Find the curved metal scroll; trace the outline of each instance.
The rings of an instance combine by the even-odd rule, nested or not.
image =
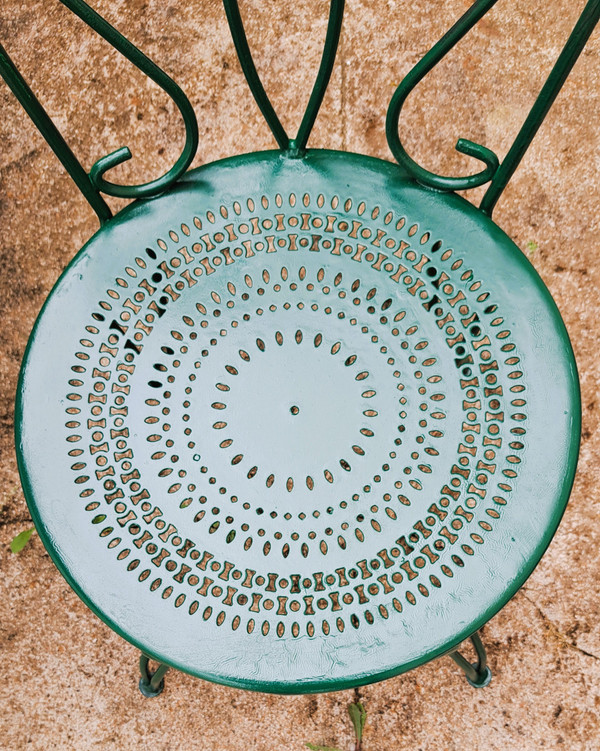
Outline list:
[[[282,125],[267,95],[258,75],[249,47],[239,9],[238,0],[223,0],[229,25],[239,61],[253,96],[280,148],[288,151],[293,156],[300,156],[305,148],[327,88],[337,53],[344,11],[344,0],[331,0],[327,31],[322,58],[315,82],[296,139],[290,139]]]
[[[490,149],[465,139],[459,139],[456,145],[456,150],[462,153],[479,159],[486,165],[485,169],[474,175],[463,177],[453,177],[441,176],[427,170],[416,163],[406,152],[400,140],[398,129],[399,117],[406,98],[416,86],[432,69],[485,14],[498,0],[477,0],[458,21],[411,70],[398,86],[390,102],[386,119],[386,134],[389,147],[397,161],[417,180],[426,186],[443,190],[461,190],[476,187],[490,181],[499,166],[499,159]]]
[[[132,155],[128,147],[123,147],[97,161],[90,170],[90,179],[97,189],[109,195],[124,198],[145,198],[157,195],[165,190],[183,174],[192,161],[198,146],[198,126],[191,104],[181,89],[171,78],[82,0],[61,0],[62,3],[78,16],[146,75],[161,87],[175,102],[184,120],[186,135],[185,145],[176,163],[161,177],[141,185],[127,186],[115,184],[104,179],[103,174],[113,167],[130,159]]]
[[[488,148],[460,138],[455,148],[460,152],[477,158],[486,164],[486,168],[477,174],[465,177],[446,177],[430,172],[419,165],[408,155],[401,143],[398,132],[398,123],[402,107],[407,97],[422,79],[498,0],[477,0],[439,42],[424,56],[398,86],[391,100],[387,115],[386,132],[389,146],[395,158],[417,181],[429,187],[444,190],[460,190],[479,186],[491,180],[490,185],[480,205],[482,212],[490,216],[494,206],[525,153],[597,23],[600,18],[600,0],[589,0],[566,44],[507,155],[501,165],[495,154]]]
[[[0,74],[4,79],[91,206],[103,224],[113,216],[108,206],[100,195],[101,191],[109,195],[124,198],[148,198],[163,192],[183,174],[192,161],[198,147],[198,126],[192,106],[180,87],[163,71],[82,0],[60,0],[64,5],[77,15],[145,74],[158,84],[172,98],[179,109],[184,120],[186,136],[185,145],[176,163],[162,176],[145,184],[128,186],[116,184],[105,180],[103,176],[106,171],[131,158],[131,152],[126,146],[96,161],[88,175],[57,129],[39,101],[35,96],[4,49],[0,45]]]

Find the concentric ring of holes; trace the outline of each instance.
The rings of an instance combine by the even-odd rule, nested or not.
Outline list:
[[[251,198],[194,219],[135,257],[93,314],[82,339],[68,393],[67,441],[76,483],[101,536],[136,576],[179,608],[187,601],[189,612],[238,629],[295,636],[368,625],[426,597],[469,558],[485,540],[512,491],[524,443],[525,400],[519,356],[489,291],[452,251],[400,215],[376,207],[369,212],[364,202],[295,195],[260,198],[263,211],[273,208],[273,216],[262,220],[254,215],[258,202]],[[454,363],[464,399],[463,433],[452,475],[424,517],[392,547],[348,566],[307,576],[264,574],[215,557],[178,533],[177,529],[152,502],[127,443],[128,381],[136,367],[136,359],[168,306],[177,306],[178,300],[204,276],[207,286],[212,275],[243,259],[247,289],[273,272],[259,266],[267,253],[285,254],[291,251],[339,256],[340,271],[330,281],[321,267],[315,280],[307,280],[304,265],[292,281],[283,258],[278,264],[281,281],[270,278],[274,290],[285,281],[293,293],[303,284],[321,284],[324,296],[341,285],[345,274],[353,274],[360,286],[360,272],[348,268],[349,261],[370,266],[386,278],[383,289],[397,284],[412,301],[435,320]],[[403,310],[395,310],[390,297],[378,301],[376,288],[366,294],[367,309],[407,351],[414,331],[402,330]],[[168,400],[176,361],[157,367],[157,393]],[[163,346],[164,355],[185,354],[185,335],[178,331]],[[198,304],[200,328],[208,326],[209,306],[224,303],[213,298]],[[317,547],[325,557],[329,544],[347,546],[342,533],[333,544],[321,539]],[[323,304],[324,315],[346,315],[331,304]],[[410,364],[432,368],[412,350]],[[184,320],[192,340],[197,322]],[[444,432],[436,427],[430,431],[431,443]],[[366,537],[359,525],[353,532],[360,542]],[[391,519],[398,518],[391,504],[384,509]],[[261,551],[268,557],[273,546],[268,540]],[[397,500],[407,506],[410,498],[399,493]],[[370,519],[373,534],[378,533],[376,518]],[[207,532],[215,534],[220,526],[213,522]],[[182,480],[186,473],[182,465],[177,472]],[[362,334],[375,336],[368,325]],[[232,527],[225,540],[233,542]],[[174,449],[168,437],[164,448]],[[180,502],[184,509],[194,500]]]
[[[442,378],[433,367],[437,360],[424,352],[428,343],[417,336],[418,327],[414,325],[406,329],[400,343],[401,351],[411,352],[406,357],[406,364],[415,368],[413,375],[421,384],[418,389],[419,403],[419,426],[428,439],[426,444],[425,435],[417,436],[415,448],[408,454],[413,461],[408,465],[398,465],[398,447],[402,445],[408,406],[404,385],[401,381],[397,358],[391,357],[387,346],[381,344],[377,351],[385,360],[398,393],[399,422],[396,435],[391,443],[380,472],[372,477],[370,483],[351,496],[353,501],[358,501],[361,495],[372,493],[382,480],[382,476],[394,470],[401,479],[395,481],[396,494],[405,484],[411,487],[413,492],[422,490],[422,483],[417,477],[432,473],[430,463],[438,453],[432,444],[444,434],[435,424],[445,419],[445,414],[439,408],[445,396],[440,392],[428,395],[428,385],[440,389]],[[193,408],[193,387],[197,377],[194,372],[201,368],[201,361],[196,361],[186,367],[185,359],[195,338],[196,322],[186,315],[189,334],[170,331],[177,343],[185,342],[180,348],[183,352],[169,364],[166,358],[155,366],[162,374],[162,381],[150,381],[159,392],[168,380],[170,396],[168,400],[158,398],[149,400],[152,411],[145,419],[157,431],[148,436],[148,440],[158,445],[172,427],[170,409],[162,406],[173,398],[176,402],[174,391],[179,370],[187,375],[191,369],[190,384],[185,387],[183,406],[186,411],[182,414],[183,421],[189,421],[189,413]],[[355,353],[347,355],[339,341],[325,345],[324,335],[318,332],[311,341],[315,348],[324,347],[347,368],[356,371],[355,379],[361,386],[362,412],[375,427],[378,412],[371,402],[376,395],[376,389],[368,384],[369,371],[358,368],[359,359]],[[246,345],[251,354],[245,350],[235,351],[236,367],[228,362],[222,368],[223,381],[215,383],[213,397],[224,400],[230,388],[229,383],[243,377],[244,364],[252,361],[257,353],[265,352],[267,347],[286,348],[282,334],[273,326],[272,342],[256,339],[256,348]],[[364,428],[354,437],[361,444],[348,441],[346,458],[341,458],[332,469],[325,468],[320,478],[310,475],[303,479],[308,490],[319,489],[319,483],[335,483],[335,473],[350,472],[352,460],[365,455],[368,449],[363,448],[375,434],[375,429]],[[175,441],[169,452],[157,451],[151,457],[161,463],[168,458],[169,464],[161,468],[158,475],[168,477],[174,473],[181,479],[186,477],[190,456],[184,456]],[[206,405],[216,410],[217,420],[212,427],[222,435],[229,436],[227,423],[224,418],[227,404],[223,401],[211,401],[212,396]],[[239,453],[232,438],[219,436],[219,448],[230,452],[231,464],[243,466],[244,454]],[[176,498],[181,497],[180,506],[185,507],[192,504],[193,498],[186,493],[196,491],[195,485],[192,489],[178,481],[167,490]],[[380,345],[381,340],[379,336],[374,336],[368,326],[359,326],[357,318],[348,318],[348,327],[354,327],[376,345]],[[289,494],[298,488],[298,483],[288,473],[284,473],[281,484]],[[263,481],[266,488],[272,489],[276,487],[274,473],[263,472]],[[258,477],[258,467],[251,462],[246,462],[248,480]],[[301,329],[297,329],[292,339],[292,347],[298,346],[305,340]],[[209,481],[223,494],[228,492],[218,477],[210,476]],[[311,516],[305,509],[296,515],[286,513],[284,518],[289,520],[293,517],[302,521]],[[302,266],[298,275],[303,278],[306,287],[314,289],[315,285],[306,281],[306,271]],[[185,427],[184,432],[188,438],[193,439],[194,433],[192,427]],[[164,354],[172,357],[176,354],[172,347],[163,348]],[[374,519],[370,519],[371,526],[379,532],[381,523]],[[203,314],[210,320],[212,311],[201,304]],[[195,451],[197,447],[195,440],[189,440],[187,446],[190,451]],[[404,494],[396,496],[405,506],[410,503]],[[214,520],[209,531],[216,532],[221,523]],[[342,283],[342,274],[338,273],[335,278],[334,287]],[[383,493],[381,497],[385,503],[391,500],[391,493]],[[237,493],[229,498],[234,504],[242,500]],[[209,467],[203,464],[200,468],[202,473],[211,475]],[[393,317],[401,321],[406,314],[401,310]],[[195,517],[199,522],[206,514],[202,509]],[[191,459],[200,462],[201,455],[193,452]],[[432,400],[434,408],[429,415],[428,397]],[[387,515],[396,519],[393,509],[386,509]],[[291,532],[291,540],[299,540],[298,532]],[[348,506],[348,501],[342,500],[338,505],[343,509]],[[213,312],[219,312],[219,326],[222,326],[221,309],[217,308]],[[318,518],[322,511],[315,509],[311,515]],[[230,540],[234,539],[236,532],[230,526]],[[289,549],[289,545],[285,545],[282,550],[285,558]],[[388,308],[392,301],[388,298],[383,304],[384,308]],[[369,293],[372,300],[377,299],[373,288]],[[200,504],[206,504],[206,496],[200,495]],[[275,539],[282,539],[282,532],[275,532]],[[274,519],[278,517],[277,511],[271,511],[270,516]],[[246,274],[247,284],[252,285],[252,278]],[[428,419],[434,426],[427,433]],[[401,333],[395,325],[393,337]],[[324,272],[317,274],[324,284]],[[227,524],[233,525],[234,517],[230,516]],[[356,291],[359,283],[357,279],[352,285]],[[309,531],[309,539],[314,539],[315,533]],[[291,283],[301,292],[304,287]],[[312,305],[313,312],[318,312],[318,305]],[[209,357],[209,350],[204,350],[203,357]],[[357,528],[356,533],[360,539],[363,533]],[[262,514],[264,510],[260,506],[255,512]],[[269,310],[260,312],[269,317]],[[325,534],[334,534],[330,527]],[[227,333],[227,329],[221,329],[222,336]],[[365,521],[359,514],[357,522]],[[288,276],[288,271],[283,267],[284,276]],[[325,284],[326,295],[331,291]],[[409,343],[414,338],[413,350]],[[247,531],[247,525],[243,525],[242,531]],[[230,284],[232,295],[236,291]],[[333,513],[331,507],[325,513]],[[248,546],[252,543],[251,537],[247,542]],[[244,508],[248,508],[248,503],[243,503]],[[264,534],[264,530],[259,530],[259,534]],[[422,452],[421,458],[417,448]],[[276,283],[275,288],[282,286]]]

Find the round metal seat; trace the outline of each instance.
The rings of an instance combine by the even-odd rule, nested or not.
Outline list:
[[[40,314],[26,352],[17,397],[17,455],[25,494],[40,537],[69,584],[107,624],[142,650],[140,688],[145,696],[156,696],[169,665],[210,680],[256,690],[291,693],[336,690],[396,675],[443,654],[451,654],[473,686],[484,687],[491,676],[477,631],[514,595],[541,557],[561,518],[573,482],[579,445],[580,401],[575,361],[562,320],[546,287],[521,251],[491,219],[491,213],[600,17],[600,0],[589,1],[503,162],[489,148],[461,139],[456,149],[484,163],[481,172],[464,177],[436,176],[413,161],[400,142],[398,126],[402,105],[415,86],[496,2],[478,0],[400,82],[387,109],[386,137],[397,164],[348,153],[306,149],[333,68],[342,22],[344,0],[332,0],[321,65],[295,140],[287,137],[254,68],[236,0],[223,0],[242,70],[280,150],[239,156],[187,172],[198,146],[198,127],[191,104],[177,84],[82,0],[60,0],[171,96],[185,121],[186,144],[170,171],[150,182],[129,187],[105,180],[105,173],[132,156],[126,147],[101,158],[86,172],[1,46],[0,72],[96,212],[102,227],[67,267]],[[490,183],[478,209],[455,192]],[[101,194],[139,199],[114,216]],[[472,665],[456,649],[470,637],[478,660]],[[149,657],[162,664],[152,673]]]
[[[309,151],[300,159],[277,151],[232,158],[191,172],[159,199],[132,204],[99,230],[64,272],[38,319],[24,363],[18,401],[18,454],[27,498],[43,541],[67,580],[101,618],[150,657],[198,676],[241,687],[278,692],[310,692],[348,687],[392,676],[456,648],[506,603],[533,569],[553,535],[568,499],[578,452],[580,405],[575,362],[564,326],[552,298],[525,256],[487,216],[454,193],[436,193],[413,182],[396,164],[332,151]]]

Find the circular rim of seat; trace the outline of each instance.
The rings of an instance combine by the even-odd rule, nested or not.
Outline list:
[[[407,178],[400,167],[374,158],[334,151],[308,151],[302,159],[291,158],[277,151],[237,156],[191,171],[167,193],[151,201],[133,203],[95,234],[68,266],[48,298],[32,333],[20,374],[15,425],[19,471],[33,520],[51,557],[69,583],[90,608],[115,631],[155,659],[207,679],[235,686],[279,693],[305,693],[306,692],[338,690],[383,679],[415,667],[453,649],[503,607],[533,571],[558,527],[574,478],[579,444],[580,400],[576,366],[566,331],[555,304],[534,268],[509,238],[486,216],[456,194],[444,194],[423,188]],[[412,541],[408,537],[409,533],[418,536],[412,523],[405,522],[404,539],[407,546],[396,548],[398,561],[409,564],[403,569],[392,554],[376,559],[381,571],[377,571],[366,559],[376,557],[375,547],[366,555],[363,568],[354,559],[352,564],[361,583],[353,587],[354,582],[347,582],[355,600],[369,597],[368,587],[375,585],[378,592],[370,597],[384,607],[376,612],[371,605],[361,609],[362,624],[354,629],[339,600],[322,600],[345,617],[344,631],[334,630],[337,615],[327,627],[331,632],[300,633],[298,636],[291,636],[291,617],[286,622],[285,637],[277,635],[274,617],[270,632],[264,633],[264,623],[270,623],[268,611],[261,616],[263,632],[257,624],[252,634],[241,628],[234,634],[226,633],[220,624],[207,623],[217,618],[216,612],[201,620],[201,610],[195,614],[195,623],[201,623],[211,644],[201,644],[200,655],[194,655],[195,662],[190,661],[191,631],[185,634],[184,644],[172,641],[165,648],[164,631],[170,618],[181,625],[181,611],[173,608],[171,603],[158,596],[158,591],[147,596],[157,610],[156,629],[161,633],[151,638],[149,633],[141,634],[142,614],[135,615],[136,607],[114,602],[116,582],[125,587],[124,563],[118,571],[112,569],[108,587],[105,582],[97,583],[104,594],[101,597],[91,584],[94,565],[85,574],[75,568],[90,564],[87,548],[78,561],[74,549],[61,546],[60,535],[72,546],[77,536],[74,527],[68,528],[69,513],[65,509],[65,491],[50,491],[50,479],[56,472],[72,478],[71,470],[58,467],[65,443],[50,440],[49,428],[40,424],[40,409],[52,414],[52,427],[56,427],[62,410],[64,425],[65,394],[59,407],[50,400],[47,393],[41,393],[41,386],[49,381],[58,389],[59,374],[54,372],[66,367],[59,363],[60,356],[55,355],[52,368],[48,369],[48,360],[52,361],[53,336],[62,327],[60,336],[75,345],[80,341],[81,331],[76,332],[70,321],[87,308],[89,315],[96,301],[90,295],[105,292],[107,275],[111,275],[119,263],[122,270],[126,260],[132,264],[132,276],[135,275],[133,258],[142,254],[143,250],[129,250],[130,241],[126,239],[132,228],[139,233],[135,237],[145,247],[153,237],[156,249],[156,238],[164,236],[165,258],[183,258],[191,270],[193,262],[177,252],[184,240],[177,234],[183,224],[194,237],[186,241],[189,245],[194,238],[202,245],[200,238],[206,234],[206,227],[211,231],[198,253],[198,259],[209,259],[211,250],[222,263],[212,265],[210,260],[203,267],[200,260],[196,267],[203,271],[197,278],[187,277],[187,286],[180,287],[181,298],[184,289],[198,288],[208,280],[220,279],[223,269],[239,275],[233,280],[240,285],[243,279],[242,266],[251,267],[259,257],[267,260],[263,264],[274,264],[268,268],[280,268],[281,254],[285,254],[290,273],[300,273],[299,269],[306,268],[307,280],[316,268],[316,256],[322,257],[326,284],[335,287],[334,269],[367,281],[373,280],[373,288],[394,289],[396,292],[390,297],[395,307],[401,299],[407,304],[410,315],[423,316],[423,330],[428,334],[423,341],[432,342],[437,328],[441,332],[436,351],[442,346],[442,339],[453,342],[448,348],[457,364],[463,357],[456,357],[458,347],[465,348],[457,338],[458,332],[449,333],[448,324],[439,325],[443,315],[428,315],[422,311],[427,303],[431,314],[431,302],[438,291],[443,311],[453,313],[456,325],[460,316],[456,313],[461,302],[457,295],[459,289],[466,293],[469,304],[481,287],[471,288],[493,273],[495,286],[488,299],[499,297],[504,317],[512,315],[511,304],[518,302],[521,307],[520,319],[507,322],[507,341],[516,342],[516,351],[524,358],[523,373],[511,365],[516,376],[508,375],[509,378],[526,379],[532,372],[532,351],[542,352],[550,359],[546,362],[534,361],[539,371],[534,381],[540,392],[527,399],[528,421],[536,423],[529,432],[545,449],[551,448],[552,441],[557,442],[562,433],[562,444],[555,446],[555,452],[548,461],[542,451],[528,451],[543,469],[543,477],[553,501],[545,504],[542,500],[536,510],[538,522],[542,528],[541,535],[533,529],[531,520],[517,502],[518,490],[510,491],[511,502],[496,506],[498,516],[481,517],[476,502],[472,509],[462,507],[462,519],[456,518],[461,526],[449,527],[449,512],[441,507],[439,490],[428,498],[428,504],[437,503],[437,511],[444,517],[432,515],[431,529],[445,528],[447,533],[437,553],[428,543],[432,531],[421,524],[419,548],[429,547],[429,553],[421,553],[423,568],[430,574],[426,587],[417,570],[416,553],[407,551]],[[440,578],[430,573],[431,565],[437,564],[436,572],[439,573],[440,560],[450,556],[451,540],[463,528],[483,540],[482,525],[477,533],[468,525],[483,522],[490,528],[490,538],[481,544],[482,555],[462,554],[462,567],[472,568],[474,561],[477,574],[482,578],[478,595],[484,604],[479,609],[476,607],[475,594],[462,588],[460,575],[448,576],[440,587],[433,580]],[[249,237],[252,237],[251,213],[266,217],[276,232],[277,215],[285,215],[286,209],[298,218],[299,224],[292,234],[289,224],[285,229],[286,245],[282,249],[269,245],[264,226],[257,224],[263,247],[262,257],[251,242],[251,251],[235,256],[233,244],[243,248],[241,238],[238,238],[240,222],[248,225]],[[284,658],[291,660],[296,653],[311,664],[295,678],[282,679],[275,666]],[[521,469],[523,478],[521,491],[528,502],[535,500],[533,481],[541,482],[540,470],[530,469],[528,460]],[[392,571],[402,577],[403,612],[396,613],[391,606],[392,589],[397,589],[390,579]],[[470,386],[460,386],[460,380],[469,381],[464,362],[456,366],[457,383],[444,384],[450,396],[466,392]],[[321,583],[311,574],[311,607],[315,614],[311,621],[320,622],[320,613],[315,608]],[[485,485],[489,480],[497,481],[492,460],[488,461],[488,469],[481,469],[479,492],[487,493]],[[518,528],[524,538],[518,544],[506,538],[506,531],[502,528],[503,517],[512,520],[512,531]],[[423,273],[436,251],[440,256],[450,253],[443,262],[436,262],[436,279]],[[398,662],[402,634],[410,637],[411,643],[420,644]],[[221,588],[217,580],[216,585],[225,595],[226,587],[234,582],[229,577],[234,565],[219,564],[219,574],[227,573]],[[108,565],[108,553],[114,565],[116,558],[105,544],[98,548],[98,560]],[[425,487],[425,492],[433,490],[427,485],[427,477],[419,475],[421,479],[412,487],[417,499]],[[179,294],[174,290],[166,308],[165,321],[172,315]],[[365,544],[362,539],[347,541],[347,548],[352,555]],[[227,658],[226,650],[233,646],[240,652],[246,648],[249,654]],[[247,659],[240,676],[226,666]],[[194,211],[203,213],[205,228],[194,227]],[[409,501],[406,508],[400,508],[408,520],[418,504]],[[438,236],[450,237],[437,251],[431,250]],[[403,384],[416,405],[417,387]],[[502,534],[493,537],[493,520],[498,518]],[[381,532],[361,532],[367,541],[366,546]],[[81,288],[81,280],[94,279],[91,290]],[[297,341],[289,349],[290,357],[304,345]],[[263,576],[262,602],[266,602],[267,575]],[[273,557],[263,565],[265,574],[273,570]],[[268,186],[267,208],[259,208],[260,195],[266,196]],[[498,582],[498,571],[493,569],[501,560],[505,568]],[[420,616],[426,626],[424,636],[417,631]],[[336,664],[335,654],[344,654],[343,669]],[[292,589],[289,572],[285,571],[290,589],[284,593],[287,602]],[[339,284],[350,296],[349,282],[346,278]],[[467,340],[467,355],[479,351]],[[292,489],[280,489],[292,495],[301,491],[292,483]],[[328,584],[321,591],[332,595],[334,585]],[[393,534],[383,527],[383,535],[389,543]],[[408,599],[406,585],[415,578],[409,592],[415,601]],[[375,623],[365,622],[365,612],[372,610],[371,617]],[[277,203],[276,196],[286,200],[285,207],[270,204]],[[464,324],[471,312],[462,315],[464,332],[471,323]],[[449,458],[442,456],[446,473],[450,469]],[[332,225],[330,246],[326,231],[328,222]],[[338,573],[334,588],[340,590],[342,578]],[[346,548],[336,551],[332,557],[347,555]],[[204,562],[200,582],[213,555]],[[290,206],[290,195],[294,193],[298,205]],[[458,476],[461,467],[455,455],[454,465]],[[251,212],[246,198],[253,197],[254,207]],[[420,243],[413,242],[410,232],[415,225],[415,237]],[[44,448],[53,458],[40,458]],[[481,465],[483,448],[475,453]],[[489,344],[489,348],[500,347],[500,340]],[[128,630],[127,622],[136,622],[135,629]],[[394,216],[386,226],[384,219],[390,213]],[[471,444],[462,444],[466,457]],[[335,401],[335,392],[327,394],[330,402]],[[340,244],[335,245],[334,238],[343,234]],[[491,445],[496,434],[486,434]],[[448,602],[459,602],[454,612]],[[318,196],[325,196],[323,205],[318,205]],[[131,357],[138,357],[133,346],[130,348]],[[333,542],[330,542],[327,555],[332,555]],[[293,233],[298,247],[291,248]],[[384,365],[372,365],[383,373]],[[240,580],[245,567],[239,564]],[[81,508],[71,513],[85,515]],[[321,484],[325,496],[329,486]],[[194,207],[200,197],[205,203]],[[215,588],[216,572],[210,583]],[[169,240],[167,233],[170,228],[174,233]],[[306,239],[306,245],[299,247],[299,241]],[[346,362],[353,358],[348,349]],[[319,367],[329,367],[319,359]],[[279,600],[279,610],[287,608]],[[484,430],[485,421],[476,423]],[[234,202],[240,206],[240,211],[234,210]],[[415,283],[421,274],[423,284]],[[274,594],[271,607],[277,607]],[[315,218],[321,222],[320,227],[313,223]],[[71,307],[65,312],[64,305],[68,302]],[[406,346],[416,357],[411,344]],[[338,203],[333,207],[333,200],[337,195]],[[305,194],[309,203],[302,205]],[[390,333],[385,333],[389,340],[394,341]],[[223,236],[215,241],[217,231]],[[477,359],[478,366],[488,366]],[[366,502],[361,495],[361,509]],[[86,520],[86,530],[93,529]],[[305,598],[301,608],[308,608]],[[465,493],[459,496],[464,505]],[[477,401],[479,390],[471,401]],[[462,543],[473,550],[473,544]],[[50,389],[58,397],[61,392]],[[447,622],[455,620],[451,629]],[[139,607],[140,613],[149,605]],[[149,265],[151,256],[144,257]],[[445,278],[439,271],[446,269]],[[449,411],[458,409],[450,404]],[[311,562],[313,553],[306,554]],[[386,251],[385,241],[391,241]],[[469,265],[469,275],[463,270]],[[60,376],[67,385],[62,370]],[[303,565],[299,557],[295,564]],[[338,297],[341,305],[346,299]],[[367,297],[359,304],[366,305]],[[300,645],[305,641],[305,652]],[[450,487],[447,499],[452,497]],[[401,215],[406,218],[400,225]],[[132,510],[140,511],[136,504]],[[297,645],[289,649],[284,645]],[[521,556],[519,561],[510,559]],[[513,457],[519,450],[513,449]],[[423,261],[424,253],[429,260]],[[195,563],[198,566],[203,562],[200,560]],[[207,215],[212,214],[214,222]],[[470,493],[477,495],[477,489]]]

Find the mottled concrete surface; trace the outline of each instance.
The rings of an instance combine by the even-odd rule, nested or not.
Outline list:
[[[0,539],[2,608],[0,618],[3,676],[0,685],[0,747],[8,749],[271,749],[300,750],[305,741],[352,748],[346,704],[359,695],[369,711],[363,751],[468,749],[519,750],[600,748],[600,635],[598,597],[600,401],[597,396],[600,298],[600,182],[600,34],[596,33],[497,209],[495,219],[526,250],[557,301],[571,335],[581,374],[583,397],[583,444],[574,492],[560,529],[537,570],[516,597],[483,630],[495,676],[490,688],[473,691],[447,658],[395,679],[352,692],[306,697],[265,696],[204,684],[184,674],[169,675],[167,689],[159,699],[146,702],[136,690],[136,653],[85,608],[59,575],[36,536],[19,556],[8,551],[10,539],[31,524],[19,483],[12,443],[13,401],[19,365],[31,327],[43,301],[62,268],[96,228],[96,219],[5,87],[0,84],[0,248],[2,253],[0,359]],[[121,179],[139,180],[160,174],[177,155],[183,141],[177,111],[167,99],[56,2],[48,0],[3,0],[0,9],[0,37],[87,169],[97,157],[128,143],[135,158],[119,170]],[[459,135],[486,144],[504,155],[583,3],[526,0],[500,4],[425,82],[407,104],[401,125],[409,151],[426,166],[444,172],[469,170],[469,160],[452,153]],[[273,145],[269,134],[245,86],[228,33],[223,10],[217,1],[103,0],[94,4],[175,78],[189,95],[199,118],[201,143],[196,163]],[[384,135],[385,108],[397,82],[467,6],[466,0],[426,3],[349,0],[338,63],[310,144],[389,157]],[[242,6],[260,72],[284,123],[296,128],[316,70],[325,27],[324,4],[306,0],[294,3],[245,1]]]

